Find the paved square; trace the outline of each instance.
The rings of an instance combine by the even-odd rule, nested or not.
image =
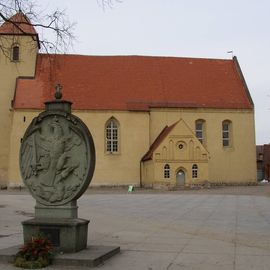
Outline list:
[[[143,270],[207,269],[242,270],[256,269],[261,270],[270,268],[270,197],[254,195],[234,195],[193,192],[189,193],[159,192],[155,194],[147,193],[117,194],[87,194],[79,199],[79,214],[80,218],[90,219],[88,244],[95,245],[121,246],[121,253],[112,258],[99,267],[101,269],[120,270],[118,269]],[[0,198],[0,248],[4,248],[22,243],[22,227],[20,222],[33,216],[34,201],[30,195],[17,193],[12,195],[1,191]],[[74,267],[51,266],[46,269],[79,269]],[[0,269],[19,269],[10,265],[1,263]]]

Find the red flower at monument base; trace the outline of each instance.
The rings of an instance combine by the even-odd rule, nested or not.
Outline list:
[[[51,264],[53,257],[53,246],[50,240],[43,236],[39,235],[38,236],[34,237],[36,236],[31,237],[31,240],[22,246],[19,251],[16,255],[15,262],[15,266],[25,268],[41,268]]]

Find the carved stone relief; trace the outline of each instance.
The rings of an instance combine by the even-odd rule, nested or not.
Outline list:
[[[21,174],[25,184],[29,189],[32,194],[41,204],[50,205],[62,205],[81,196],[90,183],[93,174],[95,163],[95,153],[94,146],[91,135],[86,127],[80,119],[69,113],[55,112],[51,112],[45,111],[33,120],[26,132],[23,139],[20,152],[20,164]]]

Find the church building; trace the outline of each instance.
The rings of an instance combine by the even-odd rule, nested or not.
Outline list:
[[[133,56],[91,56],[64,54],[47,54],[39,53],[39,41],[38,34],[23,13],[18,13],[9,20],[21,23],[18,29],[11,22],[5,22],[0,27],[0,43],[3,48],[0,52],[0,121],[1,125],[0,140],[0,186],[23,186],[19,170],[19,151],[22,138],[26,129],[34,117],[44,110],[44,102],[53,99],[55,86],[61,83],[63,98],[72,102],[73,113],[84,121],[92,134],[96,151],[96,167],[91,186],[114,186],[129,185],[149,187],[170,187],[198,185],[207,183],[218,184],[256,184],[256,157],[254,111],[254,105],[237,59],[216,59],[173,57]]]

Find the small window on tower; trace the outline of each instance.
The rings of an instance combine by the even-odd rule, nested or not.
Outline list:
[[[19,56],[20,52],[19,47],[20,46],[16,45],[12,47],[12,61],[16,61],[15,62],[19,61],[20,55]]]

